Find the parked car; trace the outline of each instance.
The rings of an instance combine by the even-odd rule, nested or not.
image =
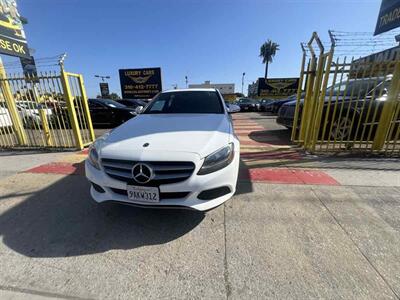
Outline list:
[[[364,126],[370,127],[372,125],[377,125],[380,118],[382,107],[387,97],[386,91],[389,86],[390,81],[379,78],[351,80],[346,84],[337,84],[332,87],[327,88],[322,117],[325,121],[326,113],[329,112],[327,119],[327,129],[332,125],[332,131],[326,129],[326,134],[330,134],[332,138],[346,139],[355,133],[356,125],[351,128],[351,124],[354,114],[354,123],[357,124],[360,122],[360,129]],[[296,100],[283,104],[278,113],[277,123],[289,128],[293,127],[295,108],[296,110]],[[301,121],[301,113],[304,103],[304,95],[300,102],[298,126]],[[339,107],[334,115],[334,106]],[[332,91],[332,98],[329,104],[330,94]],[[362,110],[363,106],[369,108]],[[363,130],[359,130],[359,135]],[[360,94],[360,99],[356,101],[358,98]]]
[[[271,105],[274,100],[272,99],[262,99],[260,102],[260,109],[258,110],[266,112],[271,110],[270,109]]]
[[[47,118],[48,122],[53,122],[53,114],[52,110],[44,105],[43,106],[33,101],[17,101],[16,106],[25,128],[29,128],[33,129],[40,128],[42,123],[39,110],[40,108],[44,111]]]
[[[166,91],[158,94],[142,113],[95,141],[89,150],[89,156],[85,163],[86,176],[91,183],[91,195],[96,202],[110,201],[147,207],[174,207],[189,208],[202,211],[208,210],[220,205],[232,197],[235,192],[238,174],[240,155],[240,144],[233,132],[233,125],[219,91],[214,89],[187,89]]]
[[[120,99],[116,101],[130,108],[136,109],[136,108],[140,106],[145,107],[149,103],[143,100],[135,99]]]
[[[233,113],[240,112],[240,107],[238,105],[225,101],[226,108],[227,108],[229,113]]]
[[[248,98],[242,98],[238,100],[236,104],[240,107],[240,111],[258,111],[260,106],[260,105],[257,100],[252,99]]]
[[[294,101],[297,99],[297,95],[295,94],[281,100],[277,100],[272,103],[271,106],[270,111],[274,114],[278,114],[278,112],[282,105],[289,102]]]
[[[91,114],[92,122],[94,126],[118,126],[128,120],[137,115],[134,109],[128,107],[122,104],[110,99],[88,99],[90,114]]]
[[[6,105],[5,102],[0,102],[0,129],[3,128],[5,128],[13,126],[12,120]]]

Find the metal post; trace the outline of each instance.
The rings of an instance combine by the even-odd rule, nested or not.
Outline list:
[[[377,151],[381,150],[385,143],[395,111],[396,105],[398,100],[398,96],[400,92],[400,61],[396,63],[396,64],[394,73],[392,79],[391,85],[387,95],[387,99],[384,103],[375,136],[372,146],[372,150]]]
[[[76,113],[74,100],[72,96],[68,80],[68,74],[62,68],[61,75],[61,80],[63,88],[64,94],[64,98],[66,102],[70,121],[72,129],[74,134],[76,145],[76,147],[80,150],[84,148],[83,142]]]
[[[306,59],[306,52],[304,47],[302,43],[301,42],[301,46],[303,54],[302,58],[300,75],[299,80],[299,85],[297,93],[297,99],[296,106],[293,123],[292,131],[291,136],[291,140],[294,141],[296,140],[296,134],[299,129],[298,129],[297,125],[299,117],[299,112],[301,104],[300,100],[302,92],[303,81],[304,77],[304,71]]]
[[[242,87],[241,92],[243,96],[244,83],[244,80],[245,72],[243,72],[242,75]]]
[[[10,114],[14,129],[17,135],[17,138],[20,145],[27,145],[27,139],[26,134],[21,121],[19,115],[9,83],[8,83],[6,74],[1,58],[0,60],[0,87],[7,105],[7,108]]]
[[[83,105],[84,112],[86,116],[86,118],[88,122],[88,127],[90,135],[91,141],[92,143],[95,139],[95,135],[93,127],[90,113],[88,103],[88,101],[84,85],[83,76],[81,75],[79,75],[78,81],[81,92]]]

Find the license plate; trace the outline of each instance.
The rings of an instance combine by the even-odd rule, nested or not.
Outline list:
[[[156,187],[150,187],[134,186],[128,185],[127,187],[127,191],[128,197],[130,200],[135,201],[146,202],[155,203],[160,201],[159,193],[159,189]]]
[[[248,107],[244,107],[245,110],[248,110]]]

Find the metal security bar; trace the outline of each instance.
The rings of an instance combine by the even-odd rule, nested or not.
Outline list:
[[[76,148],[80,149],[94,141],[94,134],[87,102],[82,76],[61,71],[61,73],[51,72],[40,73],[36,76],[23,76],[16,74],[6,76],[4,72],[0,75],[0,147],[5,148],[25,147],[30,148]]]
[[[398,59],[390,61],[373,62],[357,59],[338,58],[333,62],[334,50],[334,41],[330,50],[326,52],[317,34],[315,32],[307,46],[311,56],[307,62],[306,57],[306,52],[303,47],[303,57],[301,73],[302,86],[299,87],[297,103],[293,121],[292,140],[303,146],[309,152],[361,152],[382,153],[388,155],[400,155],[400,149],[400,97],[400,63]]]

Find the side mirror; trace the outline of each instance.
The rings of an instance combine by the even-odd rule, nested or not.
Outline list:
[[[138,114],[140,114],[143,110],[144,107],[142,106],[138,106],[135,108],[135,112]]]

